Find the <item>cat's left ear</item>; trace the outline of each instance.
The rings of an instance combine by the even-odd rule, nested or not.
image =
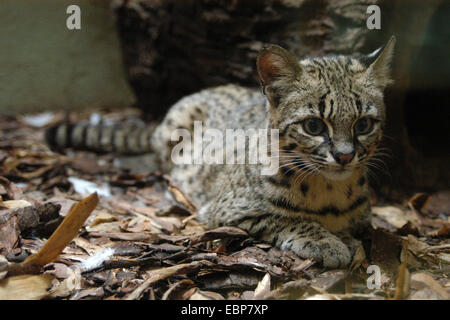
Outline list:
[[[259,54],[257,60],[257,68],[263,90],[273,107],[277,108],[283,90],[294,80],[299,77],[301,70],[300,65],[296,58],[287,51],[281,47],[276,45],[270,45],[270,46],[263,48]]]
[[[383,88],[393,82],[390,75],[391,71],[390,65],[392,61],[396,40],[395,36],[392,36],[386,45],[376,50],[367,56],[363,57],[362,61],[367,67],[367,72],[374,80],[376,85]]]

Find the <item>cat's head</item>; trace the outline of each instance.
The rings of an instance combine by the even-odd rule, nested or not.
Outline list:
[[[385,106],[383,100],[383,89],[392,82],[390,78],[390,63],[392,59],[395,40],[393,36],[385,46],[368,55],[359,57],[343,56],[324,57],[298,60],[281,47],[273,45],[262,50],[258,57],[257,66],[263,90],[269,101],[270,127],[280,131],[280,163],[308,171],[316,170],[329,179],[340,180],[350,176],[354,169],[363,166],[374,153],[381,139],[383,126],[385,119]]]

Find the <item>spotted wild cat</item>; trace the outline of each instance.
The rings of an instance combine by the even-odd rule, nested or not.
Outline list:
[[[205,90],[182,99],[172,106],[162,123],[156,129],[116,130],[112,128],[73,124],[56,127],[50,130],[48,136],[56,146],[71,146],[116,151],[134,152],[154,150],[158,153],[161,166],[199,206],[199,217],[210,227],[229,225],[240,227],[254,237],[268,242],[282,249],[291,250],[301,257],[315,260],[330,268],[347,267],[359,242],[351,236],[369,224],[370,210],[366,164],[374,154],[381,139],[385,115],[383,89],[391,83],[389,72],[395,41],[394,36],[385,46],[366,56],[340,56],[309,58],[299,61],[279,46],[268,46],[258,55],[257,66],[263,91],[228,85]],[[194,120],[202,121],[204,127],[220,129],[279,129],[279,169],[275,174],[268,176],[261,175],[260,165],[241,164],[231,165],[208,165],[204,164],[176,165],[171,160],[171,152],[175,143],[171,140],[172,131],[179,128],[192,129]]]

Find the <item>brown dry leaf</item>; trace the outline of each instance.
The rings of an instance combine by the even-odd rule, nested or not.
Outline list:
[[[32,205],[31,203],[25,200],[10,200],[6,201],[0,201],[0,207],[3,207],[9,209],[15,209],[24,208]]]
[[[61,263],[51,263],[46,266],[46,268],[45,273],[50,274],[54,276],[58,279],[65,279],[69,277],[73,272],[73,271],[70,267],[65,264]]]
[[[422,234],[430,236],[444,236],[449,234],[450,230],[450,222],[448,218],[450,214],[450,190],[446,190],[430,196],[425,194],[418,194],[414,196],[409,200],[408,204],[412,211],[415,213],[420,225],[420,230]]]
[[[409,199],[409,202],[412,206],[414,208],[418,211],[420,212],[427,202],[429,201],[430,195],[426,193],[418,193],[414,195]]]
[[[170,234],[177,231],[182,228],[182,223],[180,219],[175,217],[162,217],[156,216],[154,208],[144,207],[134,207],[130,208],[132,212],[145,215],[146,218],[148,218],[152,225],[157,228],[166,233]]]
[[[105,294],[103,287],[99,287],[95,288],[90,288],[81,290],[74,295],[71,296],[70,300],[98,300],[103,298]]]
[[[270,274],[268,273],[266,273],[264,277],[262,279],[258,284],[254,292],[253,300],[259,300],[264,299],[265,295],[270,291],[271,285],[271,281]]]
[[[172,297],[176,295],[174,293],[182,288],[186,288],[186,287],[190,288],[190,287],[194,286],[194,282],[192,280],[188,279],[184,279],[184,280],[179,281],[171,285],[169,289],[165,292],[162,298],[162,300],[167,300],[170,298],[174,298]]]
[[[437,229],[429,231],[426,235],[431,236],[446,236],[450,234],[450,222],[439,219],[434,219],[427,223],[427,224]]]
[[[256,247],[247,247],[242,250],[233,253],[229,255],[217,255],[217,259],[215,262],[218,266],[226,269],[251,270],[256,270],[262,272],[267,272],[271,274],[271,276],[283,278],[289,276],[286,272],[296,262],[289,258],[289,253],[280,251],[280,250],[272,248],[267,252]]]
[[[51,297],[56,298],[60,298],[67,297],[74,293],[77,290],[81,289],[81,285],[82,279],[81,274],[79,269],[73,269],[69,268],[66,270],[69,274],[67,278],[66,278],[51,289],[49,293]]]
[[[8,260],[2,255],[0,255],[0,280],[4,279],[6,277],[7,273],[7,272],[6,268],[8,264]]]
[[[450,264],[450,254],[448,253],[450,250],[450,244],[446,244],[435,246],[431,246],[421,241],[412,235],[408,235],[407,240],[404,241],[404,245],[407,250],[401,253],[408,257],[408,262],[411,266],[416,267],[422,266],[422,264],[434,265],[438,266],[440,264]]]
[[[52,275],[46,274],[42,274],[38,275],[24,275],[8,277],[0,281],[0,300],[38,300],[43,298],[49,295],[48,289],[51,287],[51,283],[54,278]]]
[[[179,230],[182,226],[181,220],[179,218],[171,217],[160,217],[155,215],[156,209],[152,207],[138,207],[124,201],[110,201],[116,211],[118,209],[125,213],[130,213],[135,215],[143,221],[146,219],[150,222],[153,227],[158,229],[164,232],[169,234]]]
[[[344,294],[335,294],[323,293],[321,294],[317,294],[307,297],[306,300],[382,300],[383,298],[374,294],[362,294],[358,293]]]
[[[155,283],[159,281],[175,275],[189,273],[197,270],[204,265],[209,263],[205,261],[195,261],[190,263],[184,264],[180,264],[173,266],[156,270],[151,271],[151,276],[147,279],[134,291],[126,297],[126,300],[136,300],[141,296],[143,292]]]
[[[94,193],[73,206],[62,222],[40,250],[37,253],[30,256],[23,262],[19,264],[14,264],[10,265],[9,272],[11,274],[38,273],[44,265],[53,261],[73,239],[88,217],[98,204],[98,197],[96,193]]]
[[[235,289],[242,290],[254,289],[258,284],[261,278],[261,273],[254,271],[246,271],[237,269],[236,271],[229,271],[225,272],[222,270],[216,273],[214,269],[211,272],[205,275],[201,275],[197,278],[203,283],[203,289],[212,290]],[[253,296],[253,290],[252,290],[250,299]]]
[[[91,232],[88,234],[92,237],[105,237],[111,239],[117,240],[132,241],[144,241],[142,242],[151,241],[155,241],[155,240],[160,238],[160,235],[149,233],[141,232],[143,233],[138,233],[116,232],[110,232],[112,233],[106,232],[101,231],[99,232]],[[186,237],[178,237],[175,239],[186,239]]]
[[[89,227],[91,228],[99,224],[110,222],[117,221],[117,217],[113,215],[103,211],[99,211],[101,212],[97,212],[93,218],[92,221],[89,222]]]
[[[436,218],[442,215],[449,217],[450,213],[450,190],[443,191],[437,192],[429,196],[426,202],[421,207],[416,209],[423,214],[431,218]]]
[[[351,273],[352,272],[356,270],[356,269],[360,267],[362,263],[366,260],[366,256],[364,248],[362,244],[360,244],[355,253],[353,257],[352,262],[349,269]]]
[[[0,185],[2,185],[6,192],[7,198],[14,200],[18,199],[23,198],[23,194],[21,189],[19,188],[13,183],[6,178],[2,176],[0,176]]]
[[[92,256],[93,255],[103,250],[104,248],[101,246],[95,245],[91,243],[87,240],[81,237],[75,237],[73,240],[73,241],[77,246],[81,248],[87,253]]]
[[[197,212],[197,208],[196,206],[190,198],[189,196],[188,196],[177,186],[175,184],[168,176],[164,176],[164,177],[168,182],[168,188],[171,193],[176,201],[186,207],[190,212],[195,213]]]
[[[224,300],[224,297],[221,295],[217,293],[209,291],[203,291],[197,288],[193,288],[196,290],[190,295],[189,300]]]
[[[344,270],[329,270],[319,275],[315,278],[311,280],[311,287],[319,292],[325,292],[331,290],[338,285],[343,284],[345,280],[347,275]]]
[[[243,230],[235,227],[221,227],[214,229],[205,231],[204,233],[197,236],[192,239],[192,243],[196,243],[200,242],[209,241],[217,239],[229,239],[227,238],[235,239],[244,238],[248,237],[248,233]]]
[[[119,224],[121,231],[134,232],[139,233],[137,232],[142,232],[161,233],[164,229],[161,225],[156,223],[152,220],[146,217],[138,216],[128,219],[122,220]]]
[[[19,240],[20,234],[20,230],[18,226],[17,217],[13,216],[4,223],[0,223],[0,254],[6,255],[15,247]]]
[[[71,199],[66,198],[64,194],[62,194],[57,188],[55,191],[55,196],[49,199],[48,201],[57,204],[61,205],[60,216],[65,216],[70,210],[78,201]]]
[[[410,273],[407,267],[407,259],[405,259],[400,266],[396,283],[395,293],[393,299],[394,300],[402,300],[407,298],[409,294],[410,288]]]
[[[288,300],[298,299],[302,298],[310,284],[310,282],[304,279],[292,281],[282,284],[280,288],[269,292],[265,295],[264,299],[269,300]]]
[[[106,222],[98,224],[92,227],[88,226],[87,225],[86,230],[90,233],[97,233],[101,232],[108,233],[118,233],[122,231],[121,224],[123,224],[123,221],[114,221],[110,222]]]
[[[411,214],[406,211],[394,206],[386,206],[380,207],[374,206],[371,211],[376,215],[382,218],[395,227],[395,228],[400,229],[409,222],[414,225],[418,225],[419,221],[416,216]]]
[[[410,298],[424,300],[422,299],[443,300],[450,300],[450,290],[445,289],[435,280],[429,274],[422,272],[417,273],[413,273],[411,277],[411,291]]]

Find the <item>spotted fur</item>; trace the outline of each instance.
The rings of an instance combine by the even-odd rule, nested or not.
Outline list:
[[[386,46],[365,57],[337,56],[305,59],[298,61],[281,47],[269,46],[259,54],[257,64],[263,92],[233,85],[229,85],[205,90],[182,99],[171,108],[165,118],[152,135],[149,146],[158,152],[160,165],[194,200],[200,206],[199,217],[210,227],[229,225],[237,226],[248,231],[250,235],[273,244],[279,248],[293,251],[303,258],[315,260],[329,268],[347,267],[359,243],[351,235],[367,226],[370,219],[370,210],[366,166],[367,162],[374,153],[381,138],[385,114],[385,106],[383,102],[383,90],[390,83],[389,70],[395,39],[391,39]],[[275,175],[267,176],[261,175],[261,166],[245,164],[227,165],[209,165],[203,164],[175,165],[170,158],[175,142],[170,138],[175,129],[185,129],[191,132],[195,120],[202,121],[204,128],[227,129],[267,128],[278,129],[280,133],[280,167]],[[307,120],[313,118],[323,122],[323,132],[316,135],[305,127]],[[359,121],[364,118],[370,118],[371,130],[367,133],[360,130],[363,125]]]

